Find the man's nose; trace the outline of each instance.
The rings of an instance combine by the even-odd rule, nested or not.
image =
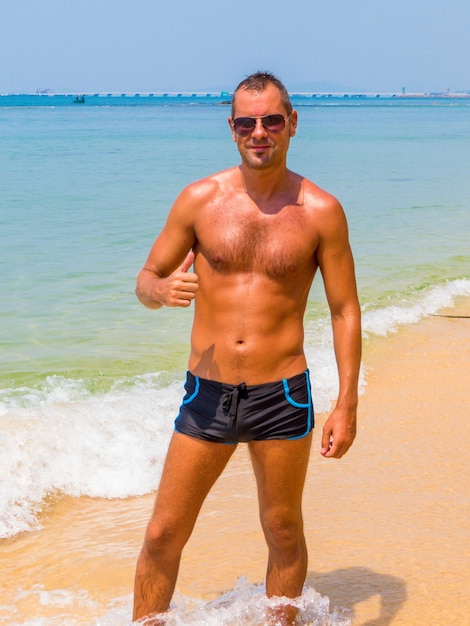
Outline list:
[[[262,137],[266,135],[266,130],[263,125],[262,123],[262,119],[258,118],[256,121],[255,127],[252,133],[255,137]]]

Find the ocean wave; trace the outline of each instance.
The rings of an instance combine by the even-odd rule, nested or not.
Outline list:
[[[400,326],[414,324],[424,317],[437,313],[441,309],[453,306],[456,298],[470,296],[470,279],[459,279],[454,281],[450,281],[442,285],[434,286],[424,291],[402,299],[401,303],[392,305],[375,310],[364,309],[362,322],[364,337],[373,335],[384,336],[392,332],[396,332]]]
[[[40,515],[46,498],[54,494],[114,498],[122,498],[151,492],[157,486],[165,453],[180,400],[179,384],[175,383],[156,392],[158,376],[149,376],[126,381],[119,381],[111,391],[100,396],[94,396],[79,382],[56,376],[47,378],[44,384],[36,389],[17,390],[2,401],[3,409],[0,419],[1,472],[0,505],[0,537],[7,537],[23,531],[38,528]]]

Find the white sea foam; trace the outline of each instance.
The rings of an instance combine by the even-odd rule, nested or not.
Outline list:
[[[37,516],[44,498],[51,494],[58,493],[81,496],[117,498],[147,493],[157,487],[164,455],[172,429],[172,423],[180,401],[180,385],[176,383],[158,390],[158,376],[137,377],[130,385],[121,380],[110,392],[100,396],[91,395],[79,381],[73,381],[60,377],[49,377],[40,388],[18,390],[3,400],[0,421],[1,470],[0,475],[0,537],[6,537],[38,526]]]
[[[14,598],[9,626],[62,626],[66,624],[93,626],[130,626],[130,616],[132,612],[132,596],[116,598],[103,607],[85,591],[57,590],[46,590],[37,585],[30,589],[22,591]],[[175,593],[170,609],[166,616],[166,625],[171,626],[265,626],[267,611],[285,603],[286,599],[280,598],[267,599],[263,585],[254,585],[242,577],[233,589],[209,602]],[[299,608],[298,623],[307,626],[350,626],[351,620],[347,613],[337,609],[331,610],[329,599],[319,594],[312,587],[306,587],[300,597],[294,600],[289,599],[288,603]],[[16,606],[26,597],[30,604],[37,607],[37,617],[22,618]],[[145,624],[145,620],[140,620],[137,624]]]
[[[376,310],[365,310],[363,314],[363,330],[365,335],[379,335],[384,336],[391,332],[395,332],[399,326],[417,323],[423,317],[434,314],[441,309],[453,306],[456,297],[463,296],[470,296],[470,279],[461,279],[431,288],[414,296],[408,297],[400,304],[395,304]]]

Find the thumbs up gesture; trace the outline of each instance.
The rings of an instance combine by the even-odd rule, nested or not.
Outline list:
[[[171,307],[188,307],[194,298],[198,289],[198,276],[194,273],[188,271],[193,264],[195,256],[191,249],[187,255],[181,266],[167,277],[161,277],[152,269],[148,267],[144,267],[139,274],[137,279],[136,294],[140,301],[149,308],[157,309],[164,305]]]
[[[198,288],[198,275],[188,272],[194,261],[195,253],[191,250],[187,255],[181,266],[166,279],[165,300],[164,305],[172,307],[188,307],[194,298]]]

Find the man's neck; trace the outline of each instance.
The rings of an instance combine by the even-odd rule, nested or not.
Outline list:
[[[264,199],[268,199],[281,193],[286,193],[290,186],[291,176],[291,172],[284,166],[276,168],[259,169],[249,168],[243,164],[239,167],[245,191],[250,195],[254,195]]]
[[[296,204],[298,201],[298,196],[300,188],[300,182],[298,177],[285,167],[275,169],[269,168],[269,171],[247,168],[242,164],[240,167],[241,181],[246,193],[261,210],[267,207],[272,207],[279,206],[279,200],[283,204]]]

